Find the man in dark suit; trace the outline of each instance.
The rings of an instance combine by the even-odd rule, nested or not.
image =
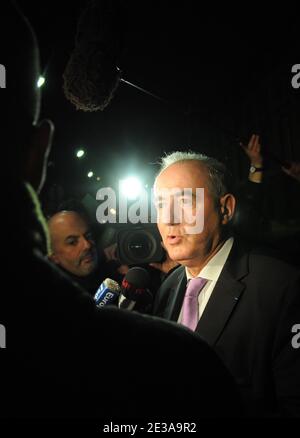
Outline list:
[[[155,181],[155,195],[158,214],[158,226],[165,246],[171,258],[182,265],[169,275],[158,291],[154,307],[154,314],[187,326],[196,332],[211,345],[231,372],[240,388],[250,416],[300,416],[300,355],[292,340],[296,326],[300,319],[300,271],[276,259],[243,247],[232,235],[229,225],[235,211],[235,198],[230,190],[230,180],[224,166],[217,161],[199,154],[175,152],[163,159],[161,169]],[[196,188],[204,188],[204,197],[196,196]]]
[[[161,319],[132,313],[111,307],[97,308],[92,298],[82,289],[71,282],[69,278],[46,259],[49,252],[49,235],[36,192],[40,190],[44,179],[53,128],[49,121],[39,122],[40,89],[36,86],[39,75],[39,58],[35,35],[27,20],[16,7],[6,3],[1,10],[0,23],[0,40],[6,43],[1,48],[1,60],[7,68],[8,76],[5,105],[1,100],[1,134],[5,139],[5,168],[1,168],[6,177],[2,200],[6,208],[2,226],[7,239],[3,248],[1,264],[6,280],[0,290],[0,323],[6,328],[7,347],[1,356],[1,417],[13,419],[28,418],[91,418],[113,421],[122,418],[142,418],[149,421],[154,418],[172,418],[196,421],[200,418],[231,415],[239,413],[237,396],[232,378],[215,353],[197,335]],[[178,388],[173,385],[182,369],[189,370]],[[196,384],[192,369],[200,370],[203,381]]]

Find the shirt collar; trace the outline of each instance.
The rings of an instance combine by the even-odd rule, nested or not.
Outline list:
[[[219,250],[208,262],[202,269],[197,276],[198,277],[206,278],[208,280],[218,281],[217,280],[225,264],[230,252],[233,245],[234,239],[233,237],[228,238]],[[185,269],[187,280],[189,280],[194,277],[192,277],[187,268]]]

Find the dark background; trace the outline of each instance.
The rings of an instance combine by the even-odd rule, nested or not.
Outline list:
[[[226,162],[232,170],[237,181],[247,180],[249,161],[237,142],[240,138],[246,143],[253,132],[261,135],[265,154],[273,152],[279,159],[300,161],[300,89],[292,89],[292,65],[299,63],[300,24],[296,10],[288,6],[278,8],[267,6],[266,11],[252,3],[243,3],[230,10],[228,4],[222,7],[215,3],[210,6],[196,1],[173,2],[169,1],[118,2],[121,8],[121,21],[119,27],[123,49],[119,64],[125,79],[144,88],[165,99],[165,103],[122,83],[109,106],[103,112],[87,113],[76,110],[63,94],[63,72],[74,45],[77,21],[88,2],[71,3],[64,0],[43,2],[19,0],[20,5],[33,24],[40,42],[42,65],[46,80],[43,90],[43,115],[52,119],[57,127],[50,159],[47,182],[42,194],[43,205],[52,207],[59,200],[72,196],[82,200],[87,194],[94,200],[98,188],[102,186],[114,186],[120,178],[132,174],[140,176],[145,184],[152,185],[157,160],[166,151],[191,149],[214,156]],[[300,209],[299,205],[300,185],[282,172],[277,162],[270,159],[266,161],[264,212],[272,232],[293,234],[299,230]],[[74,152],[81,147],[87,152],[85,158],[78,161]],[[87,170],[93,170],[95,177],[91,180],[87,178]]]

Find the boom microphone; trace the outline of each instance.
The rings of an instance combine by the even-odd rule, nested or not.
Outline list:
[[[136,310],[142,312],[146,312],[153,300],[153,296],[149,289],[150,283],[150,277],[148,272],[144,268],[138,267],[134,267],[129,269],[122,282],[121,289],[121,293],[119,297],[119,308],[130,310]]]
[[[169,103],[166,100],[125,79],[122,75],[122,71],[118,67],[119,61],[122,55],[122,30],[125,13],[123,2],[119,0],[92,0],[88,5],[81,15],[78,22],[74,48],[71,54],[63,74],[63,88],[66,98],[79,110],[89,112],[101,110],[102,112],[109,105],[120,83],[121,82],[132,87],[165,103]]]
[[[88,6],[81,15],[78,24],[75,45],[63,74],[64,83],[63,87],[66,98],[79,110],[88,111],[92,111],[103,110],[110,102],[119,84],[121,76],[121,72],[117,66],[121,51],[121,40],[119,28],[121,24],[120,20],[122,15],[119,9],[119,3],[108,0],[100,1],[91,1]]]
[[[115,281],[108,278],[101,283],[101,284],[96,293],[94,297],[95,302],[98,307],[102,307],[106,305],[113,304],[118,299],[121,290],[119,284]]]

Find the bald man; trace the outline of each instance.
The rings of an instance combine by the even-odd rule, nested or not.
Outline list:
[[[94,237],[87,217],[83,214],[77,211],[63,210],[55,214],[48,220],[48,224],[51,243],[51,252],[49,258],[54,263],[82,287],[93,296],[96,292],[99,286],[106,276],[106,268],[105,263],[100,265],[99,255],[95,243]]]
[[[57,213],[50,218],[48,223],[51,241],[51,251],[50,259],[66,271],[78,277],[85,277],[89,275],[96,269],[98,261],[95,243],[90,227],[86,219],[80,213],[73,211],[62,211]]]

